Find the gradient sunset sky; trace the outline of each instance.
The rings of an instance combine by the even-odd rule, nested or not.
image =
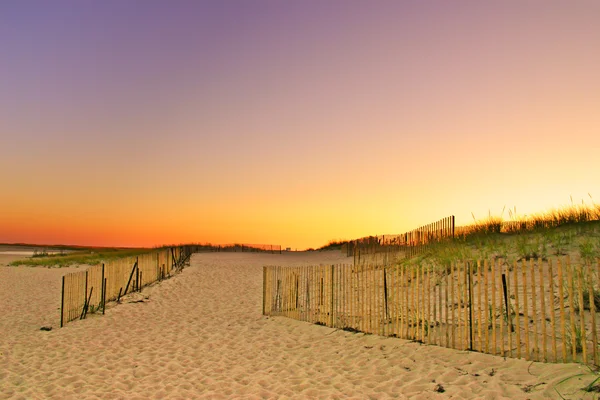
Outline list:
[[[0,242],[126,246],[145,246],[189,242],[280,244],[292,248],[318,247],[331,239],[351,239],[368,235],[400,233],[453,214],[460,225],[510,207],[522,215],[576,202],[600,202],[600,1],[183,1],[12,1],[0,2]]]

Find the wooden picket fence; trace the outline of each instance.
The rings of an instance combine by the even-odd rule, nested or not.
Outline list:
[[[427,224],[402,234],[391,235],[371,236],[350,241],[342,246],[342,250],[348,257],[352,256],[354,265],[369,264],[375,264],[379,265],[394,260],[404,259],[413,257],[423,253],[429,245],[449,238],[453,238],[455,234],[455,216],[450,216],[428,224]]]
[[[460,262],[443,267],[428,265],[342,265],[291,267],[264,267],[263,292],[263,315],[282,316],[341,329],[402,338],[456,349],[477,351],[501,356],[548,362],[578,362],[599,365],[598,333],[600,320],[600,260],[582,263],[572,263],[568,257],[545,260],[521,260],[510,263],[502,260]]]
[[[128,257],[89,267],[83,271],[67,274],[62,278],[61,311],[61,317],[60,326],[63,327],[65,323],[77,319],[84,319],[89,311],[104,313],[107,301],[118,300],[127,293],[140,290],[145,286],[168,277],[175,271],[181,270],[183,266],[197,246],[180,246],[167,248],[143,254],[137,257]]]

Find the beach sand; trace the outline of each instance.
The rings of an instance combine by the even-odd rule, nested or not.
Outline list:
[[[306,252],[277,255],[254,253],[206,253],[193,255],[190,266],[174,277],[129,296],[122,304],[109,304],[105,315],[89,315],[86,320],[72,322],[59,329],[60,277],[78,268],[0,267],[0,398],[42,399],[46,398],[77,399],[99,398],[104,399],[271,398],[444,399],[448,398],[523,399],[560,398],[555,388],[566,398],[593,398],[593,394],[576,391],[594,379],[587,368],[576,364],[544,364],[429,346],[398,339],[342,331],[285,318],[262,317],[262,265],[306,265],[352,262],[337,252]],[[586,374],[559,384],[562,380],[580,373]],[[40,331],[40,327],[52,325],[52,332]]]

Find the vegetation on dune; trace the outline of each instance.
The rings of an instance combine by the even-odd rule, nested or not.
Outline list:
[[[317,251],[332,250],[341,250],[343,245],[347,244],[349,242],[346,240],[330,240],[327,244],[323,246],[318,248]]]
[[[600,221],[533,231],[525,231],[517,233],[511,233],[499,232],[465,236],[432,244],[417,258],[404,260],[408,264],[426,259],[442,265],[461,260],[472,260],[495,259],[511,264],[515,261],[535,259],[546,259],[551,256],[560,256],[567,255],[580,257],[584,261],[592,261],[600,256]]]
[[[534,215],[527,218],[516,219],[515,213],[509,213],[511,220],[505,221],[500,217],[490,216],[486,219],[458,229],[455,239],[445,240],[429,245],[424,253],[418,257],[402,261],[410,264],[427,259],[437,264],[446,265],[460,260],[495,259],[508,264],[518,261],[567,255],[579,257],[584,262],[600,259],[600,206],[572,205],[568,207]]]
[[[508,220],[503,219],[504,209],[500,216],[489,215],[484,220],[475,220],[471,225],[455,228],[455,237],[430,243],[424,247],[421,253],[413,257],[405,258],[402,248],[396,250],[382,246],[372,249],[366,249],[362,256],[365,262],[370,262],[369,253],[373,251],[377,253],[392,252],[387,255],[404,265],[414,265],[424,262],[443,268],[454,262],[473,260],[497,260],[501,263],[510,265],[516,261],[527,261],[531,259],[546,259],[552,256],[569,256],[578,258],[583,262],[593,262],[600,257],[600,205],[593,204],[588,205],[581,203],[528,216],[519,217],[514,209],[508,211]],[[332,243],[341,244],[332,240]]]
[[[128,257],[134,257],[150,251],[150,249],[128,249],[106,248],[100,249],[83,249],[70,253],[49,254],[42,250],[35,253],[31,258],[27,258],[14,261],[8,264],[14,266],[22,265],[31,266],[66,267],[73,265],[82,265],[80,264],[94,265],[116,259]]]

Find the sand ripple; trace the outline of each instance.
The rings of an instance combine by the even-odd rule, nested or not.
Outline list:
[[[93,315],[86,320],[69,323],[63,330],[56,327],[60,297],[60,275],[67,271],[30,268],[0,267],[0,306],[2,334],[0,338],[0,398],[123,399],[249,398],[254,399],[280,398],[431,399],[440,398],[525,399],[559,398],[553,387],[564,378],[587,370],[581,366],[533,363],[422,345],[398,339],[351,333],[279,317],[269,318],[261,316],[262,266],[266,264],[296,265],[343,262],[337,253],[316,253],[273,255],[239,253],[195,254],[190,265],[180,275],[144,290],[130,299],[143,300],[110,307],[104,316]],[[580,398],[582,393],[573,391],[591,380],[588,376],[566,382],[558,387],[566,398]],[[45,323],[56,326],[51,332],[38,331]]]

